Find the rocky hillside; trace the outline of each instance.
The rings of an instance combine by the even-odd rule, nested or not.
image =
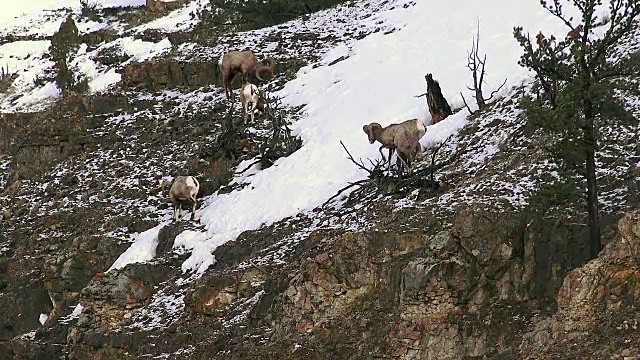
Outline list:
[[[330,8],[273,23],[238,10],[235,2],[194,0],[136,5],[48,10],[23,17],[0,30],[0,65],[8,63],[10,75],[0,78],[0,213],[0,309],[0,359],[524,359],[632,359],[640,356],[640,268],[640,127],[636,125],[604,124],[598,158],[604,248],[599,257],[588,262],[588,237],[580,191],[585,185],[544,149],[549,137],[528,125],[519,101],[531,92],[530,82],[513,83],[487,109],[470,116],[462,107],[446,120],[427,127],[428,148],[416,171],[437,167],[434,175],[402,187],[392,181],[333,196],[338,190],[367,176],[348,160],[338,140],[343,140],[357,158],[379,156],[360,129],[365,118],[426,116],[424,100],[411,97],[424,91],[423,74],[433,71],[445,89],[449,76],[408,62],[409,51],[393,47],[393,56],[380,50],[416,29],[405,15],[425,8],[413,1],[376,0],[322,3]],[[216,64],[222,51],[247,48],[277,59],[276,78],[260,85],[271,99],[269,112],[244,129],[240,105],[227,103]],[[69,64],[88,81],[88,92],[59,94],[49,50],[51,36],[70,13],[83,40]],[[159,179],[187,174],[200,178],[198,221],[172,221],[167,195],[157,187]],[[421,85],[398,93],[397,98],[373,91],[360,98],[346,86],[367,87],[363,79],[385,83],[395,93],[393,78]],[[632,114],[640,118],[640,98],[634,88],[619,94]],[[624,54],[640,50],[640,27],[619,44]],[[377,60],[376,66],[356,72],[362,58]],[[457,108],[457,88],[444,93]],[[406,62],[406,73],[389,71]],[[420,110],[402,111],[404,104]]]

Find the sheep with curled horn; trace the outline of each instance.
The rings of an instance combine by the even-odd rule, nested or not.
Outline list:
[[[386,127],[382,127],[379,123],[375,122],[363,126],[363,131],[367,134],[370,145],[377,141],[381,144],[379,150],[384,160],[385,158],[382,149],[388,149],[389,156],[388,160],[390,165],[392,154],[396,149],[398,152],[398,157],[405,167],[410,170],[411,164],[422,150],[419,140],[423,137],[426,132],[426,128],[423,122],[418,119],[411,119],[398,124],[392,124]]]
[[[197,203],[196,197],[200,189],[200,185],[197,179],[193,176],[177,176],[172,183],[165,179],[160,180],[159,186],[164,193],[168,187],[169,191],[168,197],[173,207],[173,214],[172,218],[174,222],[179,219],[182,214],[181,203],[184,201],[188,202],[191,206],[191,220],[195,220],[195,214]]]
[[[231,89],[231,83],[236,74],[240,73],[242,76],[242,84],[247,83],[250,75],[255,75],[258,80],[265,81],[272,79],[274,77],[275,65],[275,59],[271,57],[266,59],[267,64],[260,62],[252,51],[248,50],[244,51],[230,51],[221,56],[218,62],[219,68],[222,75],[223,85],[227,99],[233,98],[233,93]]]

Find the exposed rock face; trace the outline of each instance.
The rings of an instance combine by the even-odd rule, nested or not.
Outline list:
[[[264,282],[264,273],[257,269],[250,269],[235,276],[213,276],[197,284],[194,288],[188,295],[186,301],[186,305],[192,309],[194,313],[210,315],[225,313],[225,307],[232,303],[239,298],[251,298],[259,291],[254,285]]]
[[[184,342],[200,344],[190,353],[192,359],[207,359],[219,352],[231,352],[230,359],[297,358],[367,359],[372,358],[423,359],[524,358],[550,358],[585,354],[585,348],[574,349],[572,344],[584,341],[594,345],[605,336],[620,335],[637,325],[638,287],[638,255],[640,251],[640,211],[626,215],[619,223],[619,237],[609,243],[599,258],[569,272],[571,263],[581,256],[582,248],[571,255],[571,239],[582,233],[562,225],[525,223],[476,208],[469,208],[459,212],[452,228],[432,235],[419,231],[396,233],[392,226],[372,231],[342,233],[314,232],[304,242],[301,252],[281,268],[249,267],[239,271],[215,271],[189,286],[184,301],[188,314],[171,327],[174,331],[158,337],[158,343],[172,350]],[[100,358],[108,353],[139,355],[149,348],[140,344],[142,333],[111,333],[115,329],[128,326],[138,307],[148,303],[160,285],[177,270],[150,264],[137,264],[106,274],[99,273],[82,289],[79,300],[86,308],[66,337],[67,349],[74,358]],[[638,354],[640,337],[622,336],[622,340],[603,341],[607,350],[628,358]],[[15,339],[8,349],[17,354],[27,354],[23,340]],[[229,263],[229,255],[237,251],[232,247],[220,249],[218,255]],[[72,271],[75,259],[62,262],[61,276]],[[169,243],[177,230],[168,227],[163,236]],[[66,333],[57,325],[46,337]],[[39,354],[56,350],[43,342]],[[604,350],[594,358],[606,358]]]
[[[521,348],[523,353],[529,353],[538,358],[546,358],[558,353],[582,357],[605,358],[636,359],[640,354],[640,335],[637,330],[640,325],[640,317],[637,312],[640,307],[640,210],[625,215],[618,223],[619,236],[605,247],[599,256],[585,265],[572,271],[566,276],[557,296],[558,311],[552,318],[540,322],[533,331],[526,336]]]
[[[51,168],[60,161],[79,154],[94,151],[98,145],[113,140],[110,136],[98,138],[90,135],[88,130],[101,122],[97,117],[87,117],[78,115],[110,113],[117,109],[127,109],[127,99],[123,96],[92,96],[70,95],[60,100],[55,108],[45,112],[32,114],[2,114],[0,120],[0,153],[10,154],[12,158],[7,186],[18,180],[40,178],[46,170]]]
[[[481,357],[519,357],[518,346],[536,314],[544,314],[554,303],[554,295],[572,264],[583,256],[582,248],[572,252],[571,239],[580,239],[583,230],[550,223],[534,225],[477,208],[468,208],[460,212],[451,230],[440,231],[433,235],[421,232],[396,232],[397,223],[380,230],[333,235],[320,232],[311,234],[303,246],[305,250],[281,269],[255,273],[265,280],[263,294],[254,290],[241,294],[237,289],[240,278],[218,274],[200,282],[187,305],[196,318],[203,315],[222,317],[234,315],[232,304],[260,295],[259,300],[248,316],[247,330],[237,328],[224,336],[219,336],[209,348],[232,350],[236,358],[268,358],[276,355],[283,359],[308,358],[367,359],[376,357],[404,359],[457,359]],[[207,359],[207,352],[196,351],[194,358]],[[254,342],[251,337],[258,337],[263,342]]]
[[[251,39],[250,48],[278,57],[278,74],[268,87],[274,92],[303,66],[315,63],[322,43],[335,45],[336,38],[298,27],[295,35],[282,28],[260,39],[237,34],[222,38],[223,31],[203,22],[193,30],[169,33],[152,29],[129,36],[155,43],[169,38],[175,58],[155,59],[120,67],[132,57],[116,45],[106,46],[93,60],[123,72],[121,85],[105,94],[65,96],[48,112],[33,114],[3,114],[0,123],[0,166],[0,180],[9,182],[0,201],[0,309],[6,309],[0,321],[0,359],[114,359],[137,358],[200,359],[498,359],[635,358],[640,354],[638,298],[639,213],[628,214],[620,223],[619,236],[604,236],[610,243],[599,258],[584,265],[588,255],[584,227],[564,218],[536,219],[507,205],[491,206],[500,193],[490,186],[479,186],[490,176],[510,176],[509,185],[522,176],[512,164],[530,166],[529,159],[540,155],[525,135],[512,131],[520,127],[517,93],[495,104],[495,113],[472,120],[455,139],[459,165],[501,144],[508,148],[470,167],[458,165],[438,179],[445,185],[435,194],[428,190],[413,200],[402,195],[373,200],[361,209],[328,209],[357,212],[345,217],[350,225],[337,227],[324,208],[243,234],[215,250],[216,263],[199,278],[180,269],[187,255],[173,248],[176,236],[186,230],[204,230],[197,223],[175,222],[159,230],[155,259],[104,273],[130,244],[131,234],[149,229],[167,218],[167,198],[150,190],[160,176],[188,173],[201,177],[199,200],[224,186],[223,194],[242,184],[230,183],[240,160],[250,159],[260,147],[267,126],[256,124],[256,132],[240,130],[230,157],[217,144],[228,113],[241,120],[216,94],[221,94],[218,65],[219,45],[240,47]],[[627,188],[627,204],[638,204],[638,167],[633,167],[620,183],[601,182],[611,190]],[[83,36],[89,48],[120,37],[117,31],[107,28]],[[452,189],[476,189],[490,204],[480,205],[464,197],[445,199]],[[150,11],[140,10],[142,16],[154,17],[181,3],[148,2]],[[637,159],[617,152],[603,152],[602,162],[621,169],[618,159]],[[328,228],[307,232],[309,224],[328,219]],[[367,34],[345,22],[359,38]],[[186,53],[176,45],[192,41]],[[637,133],[623,141],[637,145]],[[622,141],[616,136],[606,136],[615,146]],[[78,304],[84,307],[80,316],[72,313]],[[621,210],[608,210],[608,215],[619,216]],[[551,168],[538,167],[539,173],[549,173]],[[427,202],[439,196],[437,206]],[[40,314],[49,315],[42,326]]]
[[[122,81],[125,86],[142,86],[148,89],[153,90],[181,86],[202,86],[214,84],[221,84],[221,79],[218,68],[217,63],[205,61],[195,61],[191,62],[162,59],[154,59],[154,60],[138,63],[133,63],[125,67]]]

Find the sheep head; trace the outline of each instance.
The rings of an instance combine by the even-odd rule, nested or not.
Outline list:
[[[376,129],[382,129],[382,126],[378,123],[374,122],[366,126],[365,124],[363,127],[363,131],[368,135],[368,139],[371,145],[372,144],[376,141],[376,138],[375,133]]]
[[[167,193],[172,184],[172,182],[164,178],[158,180],[158,183],[155,191],[157,191],[161,193]]]
[[[261,81],[266,81],[270,80],[274,78],[275,64],[275,59],[272,57],[270,57],[261,63],[257,64],[255,74],[257,78]],[[264,64],[265,61],[268,64]]]

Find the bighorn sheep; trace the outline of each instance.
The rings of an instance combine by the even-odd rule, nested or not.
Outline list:
[[[182,210],[181,207],[181,201],[186,201],[190,203],[192,207],[191,220],[194,220],[197,202],[196,197],[199,191],[200,184],[194,176],[177,176],[172,184],[164,179],[160,181],[160,186],[163,192],[171,184],[169,191],[169,198],[173,206],[173,219],[174,221],[181,217]]]
[[[220,57],[218,64],[222,75],[225,93],[228,100],[234,95],[231,89],[231,82],[237,73],[242,73],[242,84],[248,82],[248,76],[254,74],[261,81],[265,81],[274,77],[275,63],[275,59],[271,57],[266,59],[268,66],[258,60],[252,51],[232,51],[227,53]],[[264,73],[268,74],[268,79],[259,74]]]
[[[244,121],[245,127],[247,124],[247,115],[250,114],[252,124],[254,121],[254,113],[256,109],[263,113],[265,109],[265,103],[264,99],[260,94],[257,86],[249,82],[248,82],[242,86],[240,93],[240,99],[243,107],[244,117]]]
[[[363,125],[363,130],[368,136],[371,145],[376,141],[381,143],[379,150],[384,160],[382,149],[387,147],[389,154],[389,166],[390,164],[392,155],[394,150],[398,150],[400,160],[409,168],[412,162],[420,151],[422,150],[419,141],[426,132],[426,128],[421,120],[417,119],[411,119],[398,124],[392,124],[384,128],[378,123],[374,122],[368,125]]]

